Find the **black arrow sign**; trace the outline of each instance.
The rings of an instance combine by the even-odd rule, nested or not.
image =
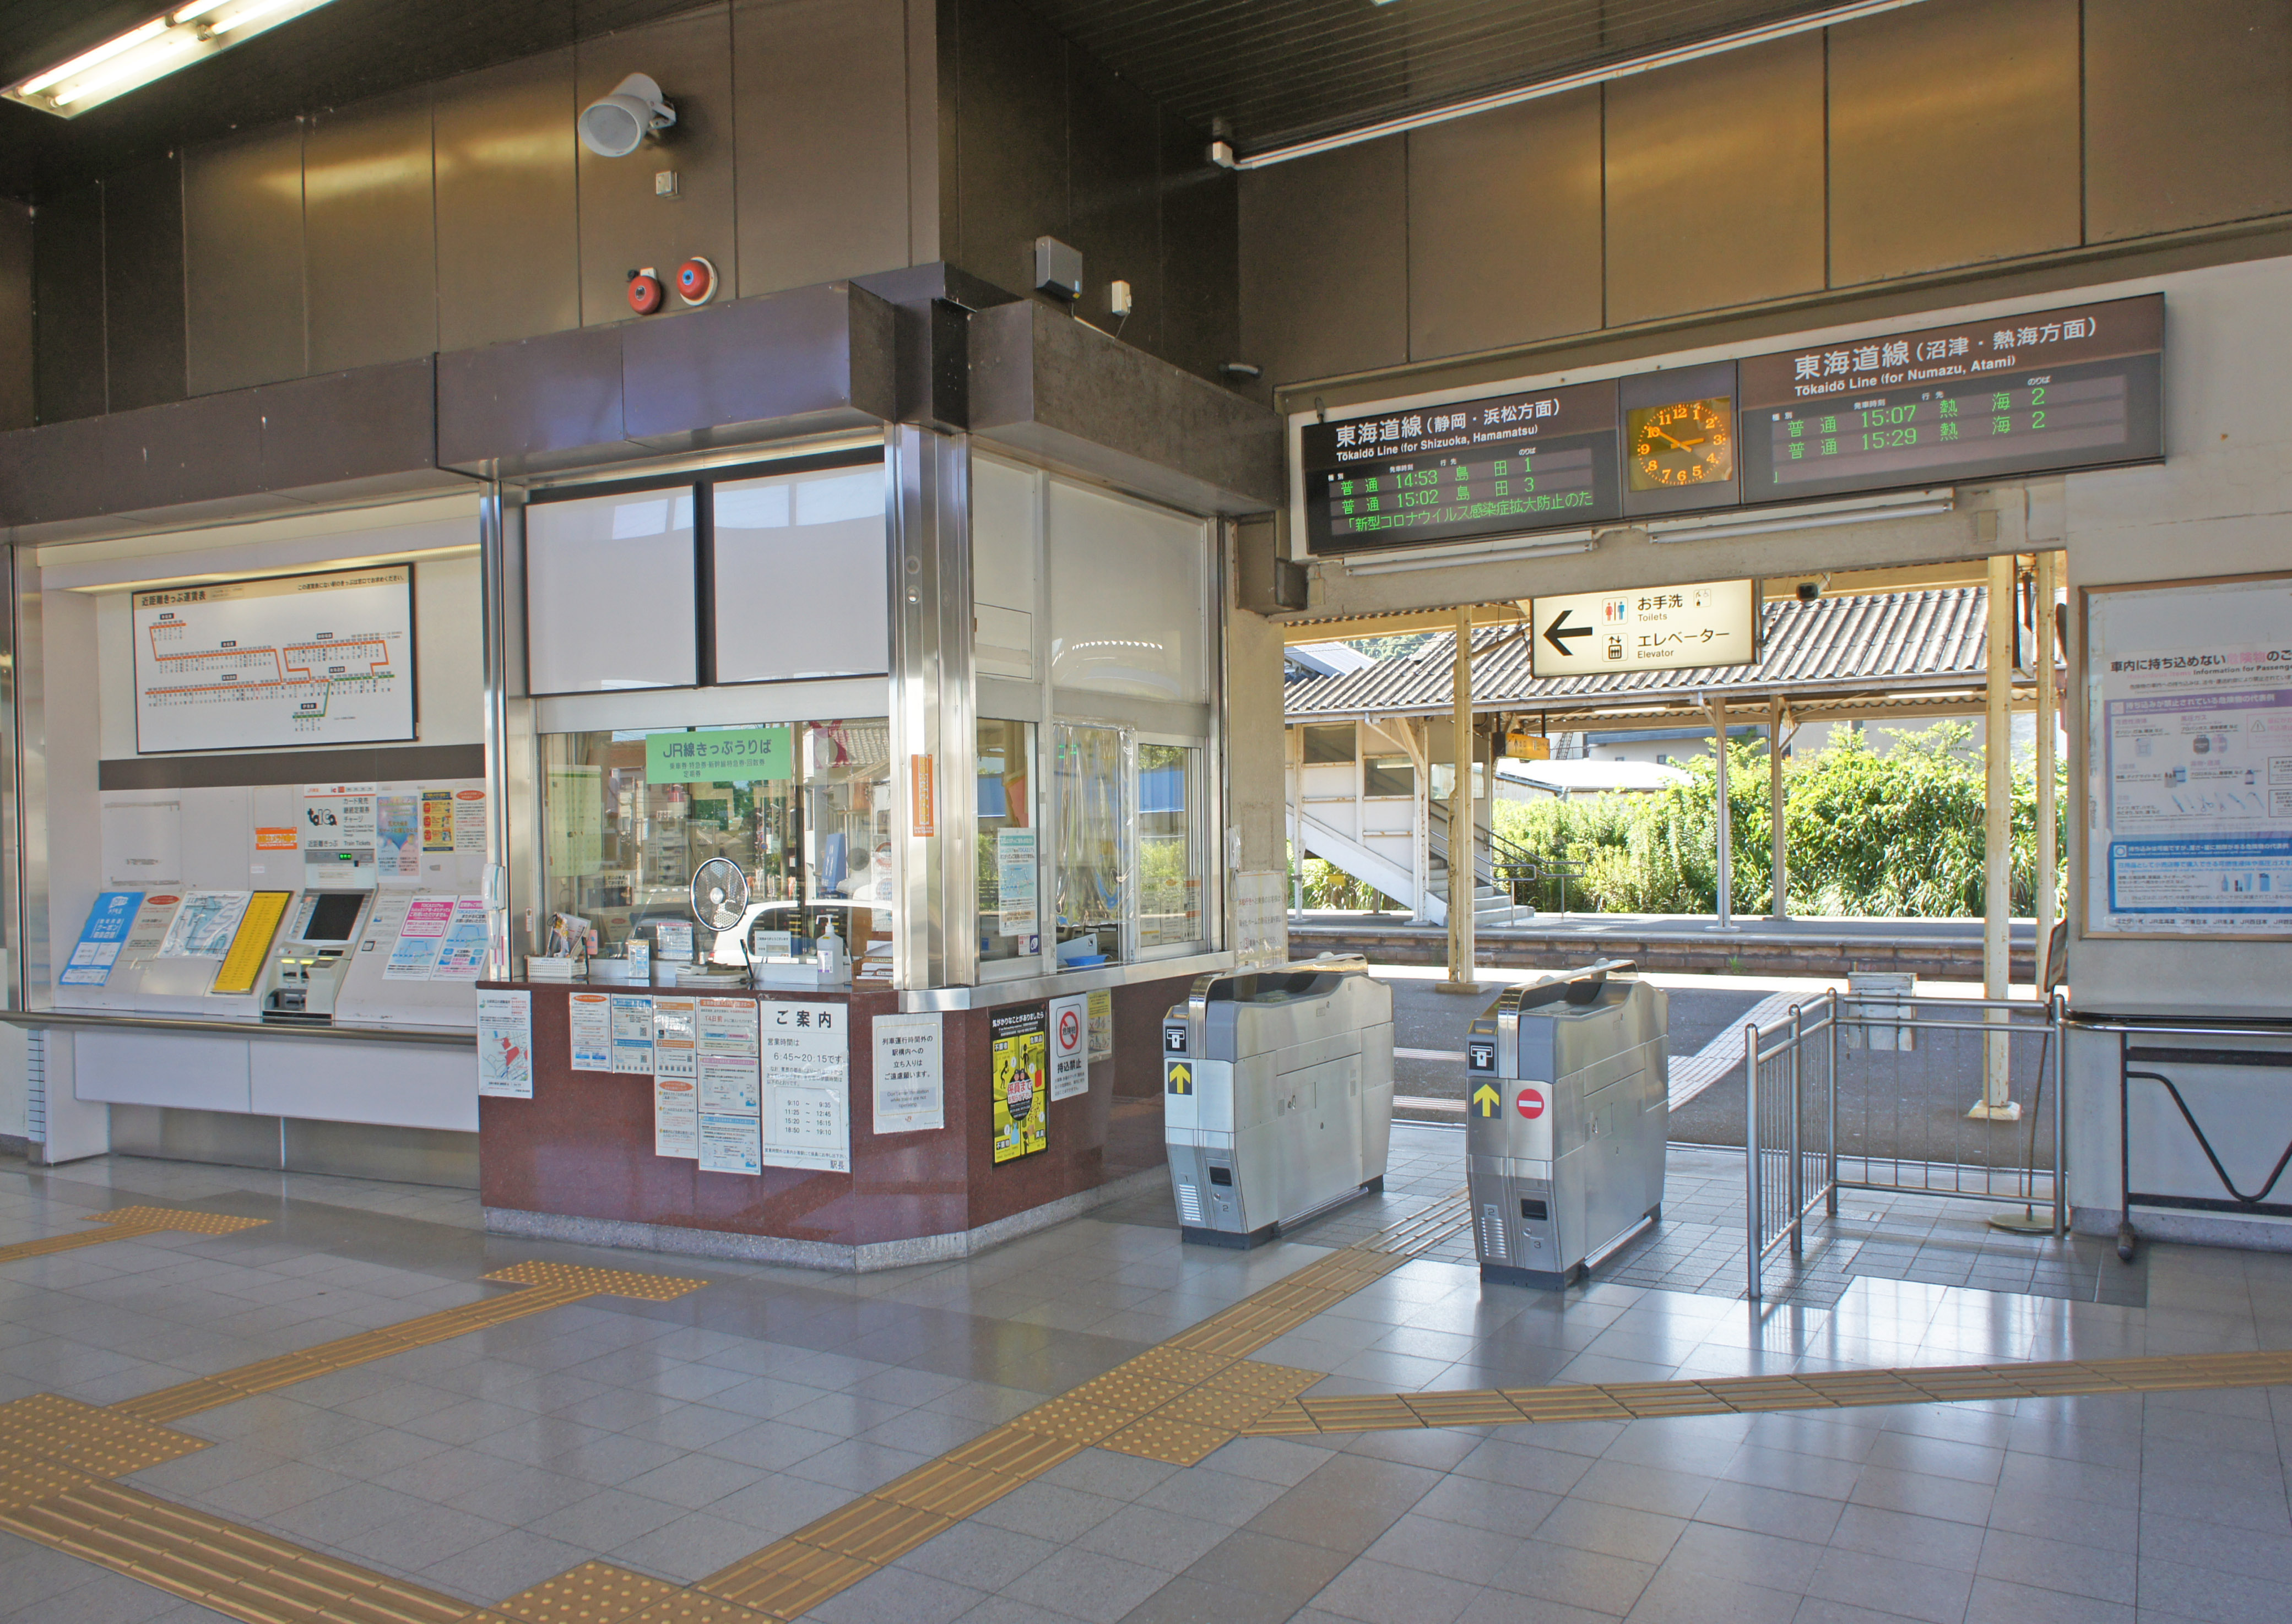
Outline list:
[[[1571,611],[1563,609],[1544,632],[1545,639],[1559,653],[1564,656],[1572,655],[1572,649],[1562,639],[1594,635],[1595,629],[1588,625],[1571,626],[1567,623]]]

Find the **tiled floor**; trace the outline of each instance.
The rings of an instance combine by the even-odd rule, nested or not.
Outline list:
[[[467,1194],[112,1158],[47,1172],[0,1162],[0,1245],[77,1228],[81,1214],[141,1202],[269,1218],[238,1235],[152,1235],[0,1266],[0,1403],[45,1391],[99,1404],[488,1296],[483,1273],[535,1257],[707,1278],[708,1287],[672,1303],[599,1297],[192,1416],[176,1425],[214,1445],[123,1480],[131,1486],[483,1605],[595,1556],[680,1583],[706,1574],[1455,1188],[1459,1147],[1452,1130],[1398,1130],[1389,1194],[1248,1255],[1182,1247],[1152,1202],[1113,1209],[964,1263],[851,1279],[489,1239]],[[1241,1439],[1187,1468],[1088,1449],[815,1609],[819,1620],[1063,1624],[1067,1620],[1503,1621],[2269,1619],[2292,1614],[2292,1519],[2285,1497],[2292,1389],[2247,1390],[1358,1435],[1349,1442]],[[1964,1230],[1973,1218],[1928,1206],[1845,1202],[1854,1253],[1802,1300],[1747,1306],[1723,1259],[1692,1281],[1728,1227],[1725,1157],[1678,1154],[1666,1228],[1591,1286],[1558,1296],[1482,1285],[1453,1246],[1405,1265],[1255,1355],[1327,1373],[1315,1395],[2254,1348],[2292,1344],[2292,1258],[2153,1246],[2131,1301],[2092,1302],[2082,1254],[1998,1290],[1859,1267],[2000,1278],[1982,1258],[2031,1256]],[[0,1618],[64,1621],[222,1617],[40,1545],[0,1534]],[[1714,1239],[1665,1250],[1698,1224]]]

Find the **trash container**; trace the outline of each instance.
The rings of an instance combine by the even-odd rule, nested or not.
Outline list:
[[[1667,1136],[1667,1001],[1664,992],[1633,975],[1631,961],[1605,961],[1509,989],[1472,1023],[1467,1041],[1467,1161],[1477,1250],[1482,1278],[1554,1289],[1570,1283],[1642,1224],[1660,1216]]]
[[[1392,1004],[1391,988],[1371,977],[1360,959],[1324,959],[1276,968],[1204,976],[1195,982],[1185,1003],[1172,1007],[1162,1027],[1166,1141],[1174,1194],[1184,1240],[1245,1249],[1273,1239],[1284,1227],[1381,1186],[1386,1165],[1392,1106]]]

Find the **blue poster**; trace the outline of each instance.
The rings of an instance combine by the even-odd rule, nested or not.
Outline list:
[[[144,893],[122,891],[101,893],[92,908],[80,938],[59,979],[60,985],[101,987],[105,985],[142,902]]]

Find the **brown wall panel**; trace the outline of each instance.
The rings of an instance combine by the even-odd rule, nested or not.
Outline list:
[[[29,427],[36,422],[34,388],[33,226],[29,207],[12,200],[0,199],[0,431]]]
[[[957,156],[960,244],[949,261],[1003,289],[1023,293],[1032,285],[1032,244],[1038,235],[1070,238],[1066,88],[1066,44],[1059,34],[1008,0],[960,0],[957,24]]]
[[[656,79],[678,116],[676,125],[626,158],[604,158],[579,148],[581,321],[588,326],[634,318],[625,298],[629,270],[652,267],[670,286],[665,310],[680,309],[673,285],[678,265],[691,256],[709,258],[727,289],[738,286],[734,219],[735,147],[730,7],[720,7],[608,36],[578,46],[577,103],[583,107],[609,93],[628,73],[643,72]],[[677,197],[656,196],[655,175],[674,170],[682,189]]]
[[[1926,0],[1925,4],[1830,29],[1831,282],[1840,286],[2077,245],[2081,239],[2078,0]]]
[[[302,177],[303,125],[298,120],[190,149],[183,155],[188,385],[190,394],[200,395],[301,375],[307,370]]]
[[[1824,80],[1822,36],[1809,34],[1615,82],[1606,87],[1606,320],[1613,325],[1739,305],[1816,289],[1823,285]]]
[[[1602,187],[1600,92],[1588,89],[1413,132],[1408,139],[1409,345],[1412,358],[1422,358],[1494,348],[1597,327],[1602,320]]]
[[[1159,121],[1162,318],[1158,353],[1176,366],[1214,379],[1221,363],[1240,358],[1238,176],[1207,161],[1208,135],[1166,111]]]
[[[738,0],[732,13],[740,294],[756,294],[897,268],[908,263],[909,198],[906,0]]]
[[[1239,209],[1240,261],[1247,269],[1239,314],[1243,358],[1262,366],[1268,384],[1400,363],[1408,358],[1408,259],[1401,223],[1407,213],[1407,149],[1405,138],[1392,137],[1248,173],[1240,178]]]
[[[125,172],[105,182],[104,286],[109,410],[122,411],[180,400],[186,394],[185,297],[182,173],[178,159],[173,155]]]
[[[2292,210],[2292,7],[2281,0],[2086,0],[2085,19],[2086,240],[2104,241]]]
[[[35,391],[38,421],[44,423],[97,415],[107,410],[103,285],[103,221],[101,189],[92,183],[55,193],[41,201],[34,216],[34,295],[36,302]]]
[[[434,108],[439,349],[455,350],[574,327],[580,321],[578,206],[575,157],[575,56],[570,48],[454,78],[437,87]]]
[[[431,94],[425,87],[314,117],[306,138],[304,170],[311,371],[326,372],[423,357],[439,348]]]
[[[1085,287],[1075,313],[1110,333],[1118,325],[1109,305],[1110,283],[1118,277],[1132,283],[1134,311],[1121,326],[1125,342],[1158,353],[1164,300],[1159,248],[1158,117],[1156,105],[1147,94],[1079,50],[1069,50],[1067,81],[1070,209],[1069,240],[1085,256]]]

